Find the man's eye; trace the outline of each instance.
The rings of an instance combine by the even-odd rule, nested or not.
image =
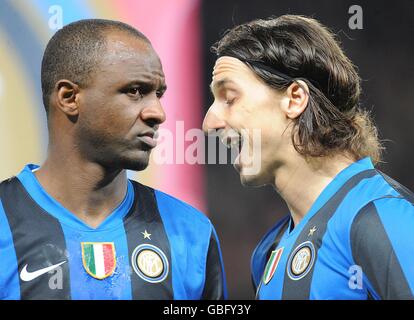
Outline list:
[[[157,89],[156,94],[158,98],[162,98],[164,94],[164,91],[162,90],[158,90]]]
[[[135,97],[140,96],[142,97],[142,93],[141,93],[139,88],[137,87],[132,87],[128,89],[126,93],[131,96]]]
[[[234,103],[235,99],[236,98],[228,98],[225,100],[225,104],[229,106],[230,106]]]

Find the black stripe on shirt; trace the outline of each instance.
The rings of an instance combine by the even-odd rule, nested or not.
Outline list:
[[[30,196],[17,178],[13,178],[3,182],[0,186],[0,193],[5,213],[7,217],[12,234],[16,254],[18,262],[18,267],[21,299],[34,299],[38,300],[43,299],[71,299],[70,286],[69,266],[65,240],[63,231],[59,221],[41,208]],[[42,274],[30,281],[23,281],[20,276],[25,266],[28,272],[34,272],[59,263],[67,261],[49,273]]]
[[[124,219],[124,226],[127,238],[131,269],[132,300],[170,300],[174,298],[172,283],[172,266],[170,244],[159,212],[155,194],[153,189],[131,180],[133,184],[135,197],[134,202],[128,214]],[[135,251],[138,247],[145,244],[154,246],[161,250],[165,256],[168,262],[168,273],[165,279],[156,283],[143,279],[139,274],[137,258],[139,254],[134,256],[134,251],[137,253],[141,250]],[[150,239],[144,239],[143,231],[151,234]],[[165,262],[163,267],[167,268]]]
[[[297,238],[290,254],[290,257],[293,252],[299,245],[309,241],[313,243],[313,261],[316,261],[317,257],[318,251],[322,244],[322,240],[326,232],[328,223],[331,218],[334,214],[338,207],[350,191],[364,179],[370,178],[377,174],[376,169],[368,169],[357,174],[350,178],[319,210],[306,224]],[[283,287],[282,299],[291,300],[289,299],[305,300],[310,298],[310,291],[314,268],[312,267],[308,272],[308,273],[298,280],[291,279],[288,274],[287,268],[290,268],[289,261],[285,273]],[[309,235],[309,230],[315,226],[317,230],[311,235]]]
[[[406,187],[401,184],[380,171],[378,171],[389,185],[391,185],[400,195],[406,199],[412,204],[414,205],[414,193]]]
[[[371,201],[358,213],[353,222],[351,229],[351,245],[353,257],[356,264],[360,266],[364,275],[368,278],[374,289],[381,299],[412,299],[414,298],[397,257],[379,216],[375,204]]]
[[[211,232],[209,247],[207,255],[206,269],[205,282],[202,298],[204,300],[221,300],[225,299],[224,292],[225,288],[224,277],[223,269],[218,244],[213,232]]]

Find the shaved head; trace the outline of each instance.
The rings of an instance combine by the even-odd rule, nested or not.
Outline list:
[[[93,73],[96,69],[107,48],[107,35],[112,32],[124,32],[143,41],[146,45],[151,43],[141,32],[129,25],[121,22],[101,19],[85,19],[67,25],[55,33],[48,43],[42,61],[41,78],[43,99],[43,103],[47,114],[49,113],[49,104],[50,96],[54,89],[57,82],[62,79],[67,79],[77,84],[82,87],[87,85]]]

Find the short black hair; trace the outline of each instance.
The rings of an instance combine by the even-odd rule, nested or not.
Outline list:
[[[47,115],[49,112],[49,100],[52,92],[57,81],[61,79],[67,79],[81,86],[86,84],[99,62],[106,48],[106,37],[109,31],[118,31],[125,32],[149,44],[151,43],[145,35],[133,27],[125,23],[117,21],[102,19],[84,19],[69,24],[57,31],[49,41],[47,45],[43,56],[41,70],[41,82],[42,88],[43,102]]]

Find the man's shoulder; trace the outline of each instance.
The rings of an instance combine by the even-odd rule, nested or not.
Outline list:
[[[408,199],[400,195],[399,196],[388,195],[372,200],[359,210],[352,223],[355,234],[359,230],[361,234],[366,236],[371,230],[370,226],[374,224],[381,224],[386,229],[397,229],[401,230],[409,226],[411,230],[414,226],[414,203]]]
[[[202,225],[209,228],[211,226],[211,222],[209,218],[202,212],[184,201],[162,191],[155,189],[132,180],[130,180],[136,187],[140,188],[144,188],[153,193],[157,203],[158,209],[163,218],[173,219],[177,222],[188,224],[195,223],[199,226]]]
[[[4,194],[7,190],[11,190],[21,185],[23,181],[27,179],[30,174],[31,170],[35,169],[39,167],[38,165],[30,164],[30,163],[25,165],[23,169],[17,174],[9,177],[0,182],[0,195]]]
[[[384,173],[380,171],[377,172],[381,175],[381,176],[383,180],[383,183],[387,184],[389,187],[393,189],[396,196],[395,198],[398,198],[404,201],[407,201],[414,205],[414,195],[413,191],[412,191],[405,186],[400,183],[392,178],[388,176]]]
[[[411,237],[412,231],[414,228],[414,197],[411,191],[394,180],[382,174],[385,183],[389,186],[390,191],[368,202],[358,210],[353,218],[350,228],[350,237],[351,243],[364,243],[366,248],[372,248],[379,243],[381,233],[386,241],[391,241],[392,246],[397,246],[406,245]]]
[[[414,193],[409,189],[380,171],[378,171],[377,182],[372,184],[367,187],[366,192],[371,192],[372,196],[366,201],[362,202],[358,210],[352,220],[360,219],[364,216],[372,216],[377,215],[381,218],[389,216],[396,221],[404,216],[412,215],[414,219]]]
[[[16,176],[12,176],[12,177],[7,178],[0,182],[0,196],[2,196],[6,191],[7,190],[16,186],[17,181],[18,183],[18,179]]]
[[[174,214],[178,214],[181,215],[181,218],[186,219],[188,218],[195,219],[199,222],[210,226],[210,221],[205,214],[200,211],[189,204],[175,197],[156,189],[154,191],[156,196],[159,207],[161,206],[169,210],[174,211]]]
[[[334,216],[331,226],[343,231],[345,230],[349,231],[349,226],[355,223],[355,220],[361,217],[367,211],[366,208],[374,208],[378,206],[382,207],[386,203],[396,204],[399,203],[414,203],[414,198],[413,193],[407,188],[396,181],[390,178],[380,171],[376,169],[376,174],[366,179],[360,181],[345,197],[339,205]],[[407,210],[402,208],[406,205],[400,205],[393,209],[393,212]]]

